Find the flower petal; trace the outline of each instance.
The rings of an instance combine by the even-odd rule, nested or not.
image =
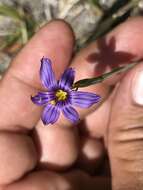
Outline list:
[[[44,124],[46,125],[50,124],[54,124],[58,119],[60,114],[60,108],[59,110],[58,106],[53,106],[52,104],[48,104],[45,108],[42,114],[42,117],[41,118]]]
[[[39,93],[35,96],[31,97],[32,102],[37,105],[41,106],[47,104],[49,101],[54,99],[54,95],[53,92],[37,92]]]
[[[101,97],[100,96],[93,93],[86,92],[76,91],[72,91],[71,94],[71,104],[82,108],[87,108],[93,105],[94,104],[99,102]]]
[[[75,75],[75,71],[71,68],[69,68],[66,70],[65,71],[61,77],[61,79],[59,81],[59,85],[61,89],[65,89],[66,90],[72,87],[72,85],[74,81]]]
[[[77,123],[75,122],[79,121],[79,115],[76,110],[72,107],[68,105],[69,106],[64,106],[62,110],[65,117],[71,121],[73,123]]]
[[[52,63],[50,59],[46,58],[42,58],[41,62],[40,75],[41,80],[44,87],[49,89],[49,90],[54,88],[57,84],[57,83],[54,72],[53,73],[52,67]]]

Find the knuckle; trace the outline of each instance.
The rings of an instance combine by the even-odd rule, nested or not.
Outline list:
[[[114,134],[112,138],[112,146],[114,150],[114,157],[116,157],[116,159],[120,160],[120,161],[124,166],[124,170],[128,170],[128,172],[143,172],[143,126],[135,125],[129,126],[129,128],[126,124],[124,127],[123,124],[121,128],[120,126],[117,131]]]
[[[121,111],[121,112],[120,116],[116,117],[116,121],[115,118],[110,125],[111,135],[109,132],[110,137],[109,138],[109,142],[112,147],[113,150],[114,148],[114,156],[124,164],[124,170],[128,170],[128,172],[134,172],[138,173],[143,172],[143,115],[142,108],[137,108],[134,106],[129,106],[131,107],[127,107],[127,109]]]

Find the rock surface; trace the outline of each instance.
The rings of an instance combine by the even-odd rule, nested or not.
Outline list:
[[[99,0],[99,6],[95,6],[92,2],[97,0],[0,0],[0,4],[4,4],[12,6],[20,6],[29,11],[34,17],[37,23],[37,25],[41,26],[52,19],[56,18],[60,18],[65,20],[69,23],[70,23],[75,33],[77,42],[77,46],[82,46],[84,43],[95,30],[96,27],[98,22],[101,18],[105,9],[105,11],[109,9],[115,1],[116,0]],[[0,43],[4,36],[6,36],[17,33],[16,32],[17,26],[17,22],[11,18],[2,16],[0,16]],[[7,67],[8,63],[10,63],[10,56],[5,53],[1,55],[4,56],[4,55],[9,58],[8,59],[2,59],[3,64],[6,64],[6,66],[2,65],[1,67],[0,65],[0,73],[3,73]],[[141,12],[143,9],[143,1],[141,0],[141,1],[139,5]],[[138,14],[138,10],[135,10],[135,11],[134,15]]]

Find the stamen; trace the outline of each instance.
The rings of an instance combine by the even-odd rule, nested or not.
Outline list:
[[[63,101],[67,99],[67,97],[68,93],[62,90],[58,90],[55,95],[58,101]]]
[[[55,100],[52,100],[51,99],[50,104],[55,105],[56,105],[56,101]]]

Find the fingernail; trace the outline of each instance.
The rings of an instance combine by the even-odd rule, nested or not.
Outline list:
[[[138,104],[141,105],[143,105],[143,71],[138,71],[135,75],[135,76],[133,80],[132,93],[133,97],[133,101]]]

